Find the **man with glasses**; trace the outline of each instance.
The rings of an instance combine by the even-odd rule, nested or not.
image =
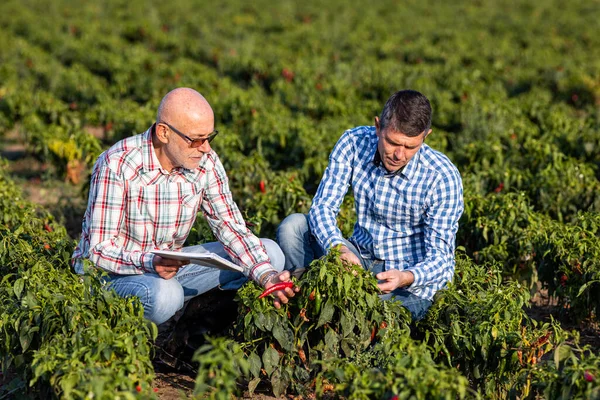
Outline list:
[[[409,310],[415,320],[422,318],[430,306],[435,293],[453,278],[455,237],[463,207],[462,181],[459,172],[447,157],[423,143],[430,132],[432,108],[427,98],[414,90],[403,90],[392,95],[385,105],[380,118],[375,117],[374,126],[363,126],[346,131],[335,145],[308,215],[296,214],[287,217],[278,228],[277,239],[285,255],[286,269],[301,271],[315,258],[320,257],[331,248],[339,245],[342,259],[348,263],[360,265],[376,274],[383,299],[397,298]],[[348,240],[343,237],[336,223],[336,217],[349,186],[353,189],[357,219],[352,236]]]
[[[218,287],[222,289],[238,289],[249,277],[267,289],[277,283],[290,280],[290,273],[284,270],[283,254],[275,242],[268,239],[258,239],[247,228],[240,212],[232,198],[224,168],[210,144],[219,132],[214,129],[214,111],[201,94],[189,88],[180,88],[169,92],[162,100],[157,111],[157,121],[145,133],[124,139],[100,155],[93,169],[88,204],[82,227],[82,237],[73,255],[73,262],[76,273],[83,273],[83,259],[89,259],[94,266],[107,272],[110,285],[121,297],[138,296],[143,305],[146,318],[158,324],[165,322],[184,306],[184,301]],[[219,241],[186,248],[186,251],[215,253],[243,267],[244,273],[217,269],[162,257],[151,252],[155,250],[181,250],[200,209]],[[295,290],[287,288],[274,292],[274,304],[278,308],[295,294]]]

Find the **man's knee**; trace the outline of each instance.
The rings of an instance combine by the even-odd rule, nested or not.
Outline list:
[[[296,213],[288,216],[282,221],[277,230],[277,239],[278,243],[285,242],[289,238],[302,238],[309,230],[308,220],[306,214]]]
[[[181,285],[176,279],[165,280],[156,275],[151,278],[148,274],[143,281],[133,282],[128,282],[127,287],[120,290],[116,287],[117,293],[123,297],[137,296],[144,307],[144,317],[158,325],[166,321],[174,315],[177,311],[183,307],[184,300],[183,289]]]
[[[275,268],[274,269],[280,272],[284,270],[285,262],[285,257],[281,249],[277,243],[274,240],[262,238],[261,240],[266,249],[268,255],[271,261],[271,265]]]
[[[157,290],[152,318],[148,318],[154,321],[157,325],[168,320],[170,318],[179,310],[184,306],[184,292],[182,286],[175,278],[167,280],[160,279],[159,289]]]

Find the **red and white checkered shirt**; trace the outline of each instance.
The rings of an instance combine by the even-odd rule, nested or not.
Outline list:
[[[83,273],[83,259],[87,258],[96,266],[111,273],[126,275],[154,272],[152,250],[177,250],[182,248],[200,208],[214,233],[234,262],[243,267],[246,276],[258,281],[263,274],[274,270],[260,240],[248,230],[237,206],[233,201],[226,174],[217,154],[212,150],[204,156],[195,170],[177,168],[170,172],[162,168],[152,145],[153,126],[142,134],[127,138],[117,143],[100,155],[93,169],[88,204],[82,227],[82,237],[72,256],[76,273]]]

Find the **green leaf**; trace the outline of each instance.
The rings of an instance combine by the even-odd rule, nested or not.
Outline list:
[[[21,278],[20,278],[16,280],[14,284],[13,289],[15,295],[19,300],[21,297],[21,295],[24,288],[24,280]]]
[[[262,363],[260,357],[254,352],[253,352],[248,356],[248,361],[250,366],[250,370],[252,374],[255,378],[259,378],[260,376],[260,370],[262,366]]]
[[[266,314],[265,324],[264,326],[267,331],[272,331],[273,327],[275,323],[279,318],[276,312],[272,310]]]
[[[20,333],[19,338],[23,353],[26,352],[29,347],[31,343],[32,337],[33,335],[28,331],[30,330],[22,330]]]
[[[572,349],[569,345],[563,344],[560,345],[556,347],[554,354],[554,360],[556,368],[556,369],[560,369],[560,362],[567,358],[572,354]]]
[[[253,395],[256,388],[261,381],[261,379],[257,377],[257,378],[252,379],[248,384],[248,391],[250,395]]]
[[[281,321],[275,324],[273,328],[273,335],[277,341],[278,341],[282,348],[291,353],[293,350],[294,335],[292,330],[288,327],[283,325]]]
[[[317,324],[317,328],[318,328],[331,321],[332,318],[335,310],[333,304],[331,300],[328,300],[323,307]]]
[[[273,348],[269,346],[263,354],[262,359],[264,368],[268,375],[270,376],[273,372],[277,366],[280,358],[278,352]]]
[[[339,350],[339,338],[335,331],[331,329],[326,333],[325,338],[325,343],[326,347],[331,354],[333,356],[338,355],[337,354]]]
[[[255,313],[256,317],[254,320],[256,327],[261,330],[264,331],[266,330],[265,326],[266,318],[264,314],[262,313]]]
[[[494,325],[491,330],[491,334],[494,339],[497,339],[498,335],[498,330]]]
[[[342,328],[342,335],[345,337],[349,336],[353,331],[355,324],[354,320],[347,312],[343,312],[340,321]]]
[[[278,368],[273,373],[271,379],[271,383],[274,395],[278,398],[281,398],[286,391],[289,384],[289,379],[287,379],[286,374],[282,372],[282,370]]]
[[[583,285],[580,288],[578,292],[577,297],[581,296],[584,291],[588,289],[588,287],[596,283],[600,283],[600,280],[593,280],[588,282],[587,282]]]
[[[344,274],[344,282],[343,284],[345,295],[348,296],[350,291],[353,289],[353,280],[350,274],[346,274],[345,276]]]
[[[246,314],[244,318],[244,327],[247,328],[251,323],[253,319],[253,314],[250,312]]]

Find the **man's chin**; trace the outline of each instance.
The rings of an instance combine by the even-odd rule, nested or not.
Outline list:
[[[198,168],[199,165],[202,159],[203,158],[200,158],[196,159],[192,159],[189,161],[185,167],[188,169],[192,170]]]
[[[403,165],[391,165],[387,164],[389,165],[385,165],[386,170],[390,173],[395,173],[402,169],[405,166]]]

